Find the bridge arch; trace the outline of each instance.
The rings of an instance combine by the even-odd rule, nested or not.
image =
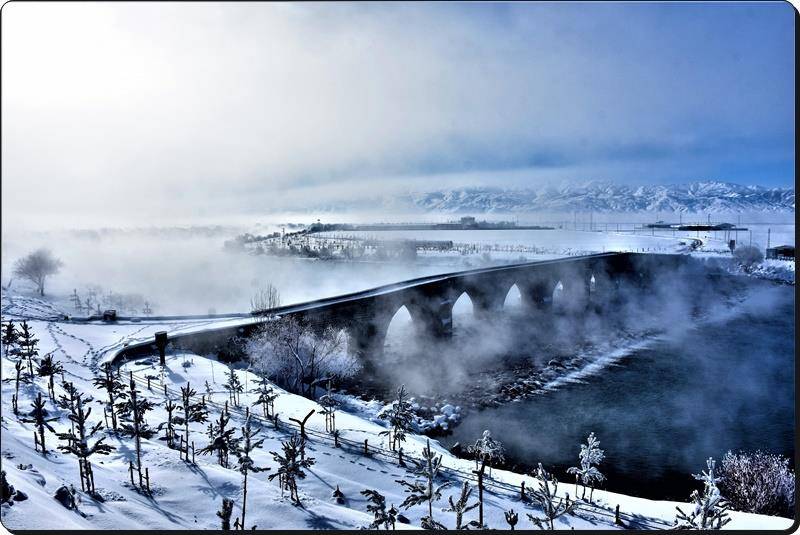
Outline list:
[[[467,290],[464,290],[454,299],[450,310],[451,331],[459,328],[473,321],[478,313],[478,305],[474,299]]]
[[[383,331],[382,343],[384,351],[388,348],[393,352],[403,353],[402,349],[413,335],[416,326],[410,310],[405,304],[401,304],[391,315],[387,314]]]
[[[551,302],[553,309],[557,311],[561,311],[565,308],[567,299],[566,298],[565,290],[565,286],[563,282],[559,278],[553,285],[552,290],[550,294],[551,298]]]
[[[468,291],[463,290],[453,302],[452,309],[452,315],[474,315],[475,309],[475,304],[473,298],[470,296]]]
[[[521,290],[517,283],[513,283],[510,287],[506,292],[503,302],[503,309],[517,309],[522,308],[523,304],[523,299]]]

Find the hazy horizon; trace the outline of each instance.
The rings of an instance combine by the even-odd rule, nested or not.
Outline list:
[[[469,186],[525,187],[563,181],[609,180],[631,186],[713,180],[770,187],[794,187],[794,12],[788,3],[764,3],[558,4],[532,3],[248,4],[9,3],[3,6],[2,183],[3,226],[119,222],[129,225],[258,215],[386,193]]]

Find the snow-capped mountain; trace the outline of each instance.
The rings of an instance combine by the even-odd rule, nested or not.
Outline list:
[[[463,188],[439,191],[411,193],[386,203],[391,205],[404,204],[420,210],[455,213],[459,212],[480,213],[525,212],[541,211],[554,212],[589,211],[606,212],[656,212],[661,211],[696,212],[795,212],[795,192],[793,188],[769,188],[718,182],[695,182],[686,184],[643,186],[634,187],[604,182],[590,182],[581,184],[518,189],[483,188]]]

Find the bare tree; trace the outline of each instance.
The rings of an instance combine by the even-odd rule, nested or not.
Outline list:
[[[280,306],[281,302],[280,294],[277,288],[271,283],[267,283],[265,286],[258,289],[251,299],[251,312],[263,321],[269,320],[272,316],[272,311],[276,308]]]
[[[44,297],[44,291],[45,281],[47,277],[58,273],[63,264],[59,259],[55,258],[49,250],[41,248],[20,259],[15,263],[14,270],[14,274],[30,281],[35,284],[40,295]]]

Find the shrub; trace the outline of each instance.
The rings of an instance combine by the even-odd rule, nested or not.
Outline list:
[[[743,246],[735,249],[733,253],[733,257],[744,269],[744,270],[749,272],[752,268],[759,264],[764,260],[764,256],[759,248],[752,246]]]
[[[736,510],[760,514],[793,517],[794,510],[795,474],[789,467],[789,459],[779,455],[760,451],[733,453],[729,451],[722,459],[721,470],[719,474],[722,478],[719,487],[722,494]]]

